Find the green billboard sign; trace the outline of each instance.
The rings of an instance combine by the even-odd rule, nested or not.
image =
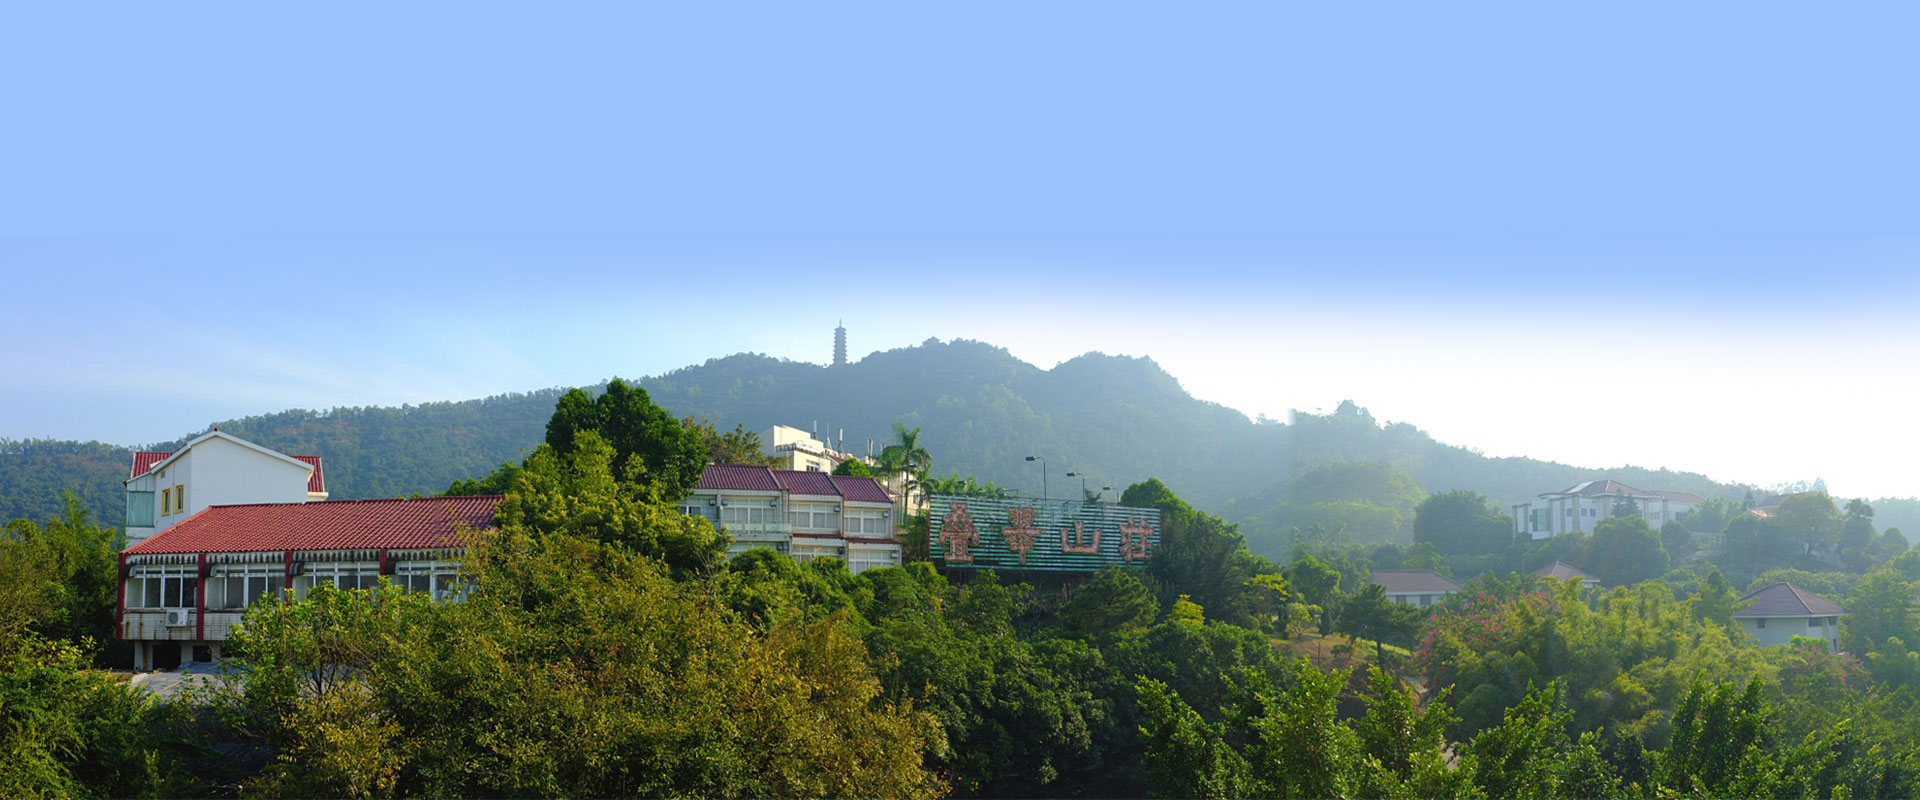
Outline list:
[[[1142,567],[1159,548],[1162,517],[1157,509],[1053,500],[1003,499],[930,495],[930,550],[933,557],[944,559],[946,567],[1014,570],[1097,571],[1109,566]]]

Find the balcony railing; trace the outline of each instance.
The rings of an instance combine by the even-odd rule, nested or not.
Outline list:
[[[728,523],[723,525],[726,531],[731,534],[791,534],[792,526],[786,523]]]

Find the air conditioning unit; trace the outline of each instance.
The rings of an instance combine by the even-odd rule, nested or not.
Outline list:
[[[167,627],[185,627],[189,625],[189,612],[185,609],[168,609],[165,613],[165,623]]]

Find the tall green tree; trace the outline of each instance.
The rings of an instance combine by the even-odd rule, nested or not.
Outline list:
[[[1334,630],[1354,638],[1363,638],[1376,641],[1377,655],[1384,658],[1384,646],[1388,644],[1409,648],[1422,630],[1426,614],[1419,608],[1390,600],[1385,595],[1384,587],[1378,584],[1370,584],[1342,602],[1335,618]]]
[[[0,533],[0,641],[13,632],[32,631],[47,638],[70,643],[90,642],[90,648],[114,642],[118,585],[117,554],[124,540],[121,530],[98,524],[73,492],[64,493],[64,513],[39,525],[21,518],[8,523]]]
[[[1151,625],[1158,609],[1152,594],[1136,575],[1134,570],[1110,567],[1096,574],[1090,581],[1074,590],[1073,595],[1058,613],[1069,629],[1082,634],[1111,634],[1141,631]]]
[[[1488,800],[1512,800],[1562,796],[1563,766],[1572,747],[1567,731],[1571,715],[1561,706],[1562,684],[1554,682],[1543,688],[1529,690],[1521,702],[1506,711],[1500,724],[1475,736],[1470,745],[1475,782]]]
[[[1920,608],[1915,605],[1920,590],[1892,568],[1882,567],[1871,572],[1856,583],[1845,604],[1847,615],[1843,617],[1840,644],[1842,649],[1858,653],[1880,648],[1890,637],[1909,643],[1920,643]]]
[[[1225,799],[1255,796],[1246,759],[1226,743],[1225,723],[1209,723],[1164,683],[1148,678],[1140,678],[1137,685],[1141,723],[1138,732],[1145,747],[1144,766],[1154,797]]]
[[[1616,516],[1598,521],[1589,543],[1589,552],[1586,562],[1606,583],[1613,585],[1629,585],[1658,576],[1667,570],[1669,558],[1658,533],[1649,526],[1643,517],[1636,515]]]
[[[1712,566],[1689,601],[1694,618],[1698,620],[1715,623],[1730,630],[1736,626],[1732,615],[1745,605],[1739,602],[1740,595],[1725,577],[1717,566]]]
[[[779,459],[764,452],[763,444],[757,432],[745,429],[744,424],[739,424],[731,431],[722,431],[711,419],[700,419],[690,416],[681,419],[682,427],[693,432],[698,438],[705,453],[706,463],[763,466],[774,466],[780,463]]]
[[[1669,743],[1659,761],[1662,783],[1679,793],[1712,797],[1774,796],[1771,791],[1779,776],[1778,763],[1769,753],[1771,708],[1761,696],[1761,683],[1757,677],[1748,681],[1743,688],[1734,682],[1709,683],[1696,676],[1684,700],[1675,711]]]
[[[1490,500],[1476,492],[1457,490],[1429,496],[1416,507],[1413,529],[1414,541],[1429,543],[1442,555],[1483,555],[1501,552],[1514,540],[1513,523],[1510,517],[1499,512]]]
[[[1800,546],[1804,553],[1824,552],[1835,544],[1843,521],[1830,496],[1818,491],[1791,494],[1781,500],[1774,510],[1772,517],[1791,540]]]
[[[546,428],[546,444],[562,456],[572,452],[579,431],[595,431],[613,449],[615,472],[630,480],[658,487],[661,497],[672,501],[686,496],[697,483],[707,462],[707,451],[698,433],[685,427],[665,409],[653,403],[645,389],[614,378],[598,397],[590,397],[584,390],[572,389],[560,398]]]
[[[1847,564],[1855,570],[1863,569],[1873,562],[1869,550],[1878,532],[1873,521],[1874,513],[1872,506],[1862,500],[1855,498],[1847,502],[1837,540],[1839,552]]]
[[[530,455],[495,514],[499,524],[544,533],[564,533],[620,546],[665,563],[680,575],[706,573],[720,565],[728,540],[704,518],[685,515],[672,503],[676,498],[661,498],[659,487],[636,484],[631,479],[640,476],[641,466],[629,460],[625,477],[615,473],[616,452],[595,430],[580,430],[565,453],[544,445]]]
[[[183,781],[162,730],[168,721],[166,710],[155,706],[145,691],[91,668],[89,656],[78,643],[51,641],[29,632],[0,653],[0,754],[0,797],[21,798],[180,796],[194,788]]]
[[[1159,583],[1163,605],[1170,605],[1174,595],[1187,594],[1206,609],[1211,618],[1243,626],[1253,625],[1258,601],[1249,581],[1258,574],[1278,574],[1280,570],[1269,561],[1249,552],[1237,527],[1218,517],[1192,508],[1156,478],[1130,486],[1122,496],[1122,505],[1158,508],[1163,514],[1162,542],[1157,552],[1151,554],[1147,568],[1148,575]]]

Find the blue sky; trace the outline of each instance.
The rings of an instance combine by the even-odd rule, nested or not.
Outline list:
[[[451,399],[659,372],[743,349],[819,361],[835,318],[846,318],[858,353],[954,336],[988,340],[1044,367],[1088,349],[1154,356],[1198,396],[1271,417],[1352,399],[1460,444],[1581,464],[1670,466],[1761,484],[1825,476],[1839,493],[1920,493],[1909,413],[1916,339],[1916,117],[1910,101],[1915,11],[1904,6],[1536,5],[1030,4],[677,7],[587,3],[558,9],[494,4],[146,7],[87,13],[29,6],[0,14],[0,264],[9,288],[0,338],[0,436],[161,441],[220,418],[285,409]]]

